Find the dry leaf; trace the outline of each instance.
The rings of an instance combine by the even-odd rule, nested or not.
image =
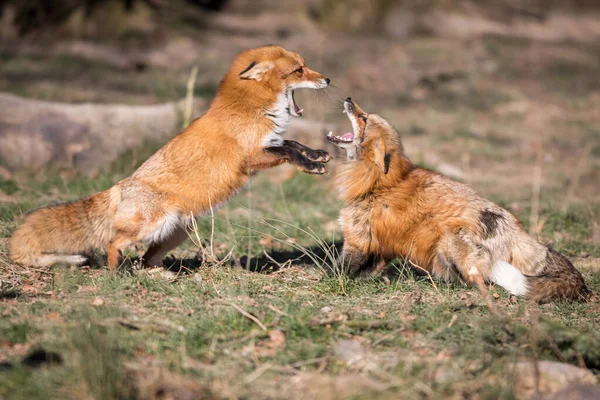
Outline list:
[[[47,319],[56,321],[59,320],[60,320],[60,314],[57,312],[51,312],[46,315]]]
[[[416,318],[416,317],[411,315],[401,314],[399,318],[403,323],[408,324],[415,320]]]
[[[93,286],[78,286],[77,293],[89,293],[97,291],[97,287]]]
[[[98,297],[97,297],[92,301],[92,305],[96,306],[100,306],[104,304],[104,300],[102,298]]]
[[[21,286],[21,291],[28,294],[38,294],[40,290],[34,286],[33,285],[25,284]]]
[[[272,348],[280,348],[284,346],[285,344],[285,334],[280,330],[272,330],[270,331],[269,332],[269,338],[270,340],[268,346]]]
[[[471,308],[473,304],[471,299],[469,295],[465,293],[464,293],[460,295],[460,297],[465,303],[466,307]]]

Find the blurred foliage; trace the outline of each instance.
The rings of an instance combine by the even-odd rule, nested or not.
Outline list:
[[[403,0],[324,0],[271,2],[254,0],[123,0],[0,0],[0,16],[9,5],[13,10],[12,23],[18,35],[23,36],[36,31],[42,31],[49,28],[58,28],[76,16],[80,16],[85,20],[92,18],[95,13],[105,14],[107,9],[109,13],[122,14],[133,14],[141,8],[150,10],[153,17],[166,18],[174,12],[179,13],[195,14],[199,11],[220,11],[243,12],[270,11],[277,9],[303,10],[330,30],[352,32],[378,33],[383,31],[386,23],[393,10],[400,10],[403,15],[419,16],[437,10],[447,11],[460,10],[469,12],[474,10],[496,20],[509,21],[516,17],[535,19],[541,21],[545,20],[551,11],[565,11],[584,12],[600,9],[600,2],[593,0],[503,0],[499,1],[489,0],[470,1],[436,0],[411,1]],[[106,24],[114,27],[115,21],[110,21]]]
[[[142,4],[156,13],[167,7],[179,6],[188,7],[199,7],[206,10],[219,11],[227,4],[229,0],[189,0],[178,2],[169,2],[162,0],[56,0],[49,1],[42,0],[0,0],[0,16],[8,5],[12,6],[14,10],[13,24],[18,34],[22,36],[41,29],[58,27],[79,11],[86,18],[90,18],[97,10],[107,7],[115,11],[114,5],[120,7],[123,12],[132,13],[137,4]]]

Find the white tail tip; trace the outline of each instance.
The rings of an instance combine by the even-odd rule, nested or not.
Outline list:
[[[503,261],[497,261],[493,268],[490,279],[491,281],[507,290],[509,292],[514,295],[525,296],[528,292],[528,286],[527,277],[511,264]]]

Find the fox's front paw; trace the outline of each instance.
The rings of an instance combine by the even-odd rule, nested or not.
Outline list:
[[[312,161],[321,163],[325,163],[329,162],[332,158],[332,157],[327,151],[318,149],[314,150],[309,150],[305,151],[307,152],[303,152],[304,156],[311,160]]]
[[[301,165],[297,165],[297,167],[300,171],[311,174],[325,174],[327,171],[325,167],[322,163],[316,162],[306,162]]]

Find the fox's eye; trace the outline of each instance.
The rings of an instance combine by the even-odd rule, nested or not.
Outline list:
[[[297,76],[300,77],[303,75],[303,68],[301,68],[297,69],[296,71],[294,71]]]

